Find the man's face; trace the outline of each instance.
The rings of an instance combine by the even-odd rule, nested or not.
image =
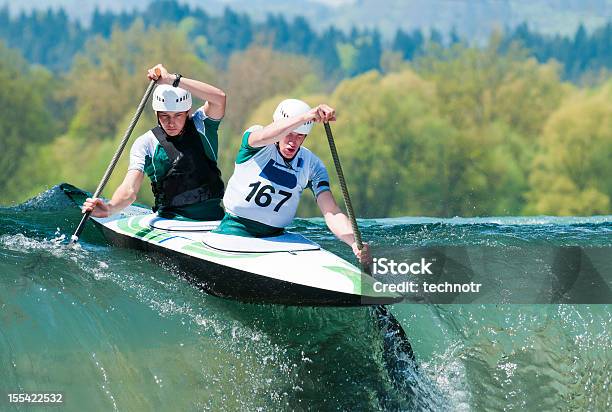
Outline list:
[[[175,136],[181,133],[184,127],[186,121],[188,117],[188,111],[183,112],[157,112],[158,119],[163,129],[164,129],[168,136]]]
[[[282,156],[288,159],[292,159],[295,155],[305,139],[307,135],[291,132],[279,141],[279,149]]]

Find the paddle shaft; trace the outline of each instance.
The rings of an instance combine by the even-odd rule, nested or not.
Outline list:
[[[129,125],[121,141],[96,190],[93,195],[93,198],[98,198],[106,185],[128,141],[130,136],[138,121],[151,94],[157,81],[158,80],[151,80]],[[71,245],[77,242],[91,214],[91,210],[82,215],[83,216],[77,228],[71,237],[70,244]]]
[[[359,250],[362,250],[363,245],[360,231],[357,224],[353,208],[338,154],[330,126],[328,122],[324,122],[324,126],[340,185],[347,212],[353,231],[355,241]],[[389,322],[384,329],[392,338],[394,336],[400,340],[399,349],[406,353],[410,359],[414,360],[414,355],[412,349],[405,332],[398,321],[384,305],[378,305],[374,310],[379,326],[383,327],[383,322]],[[365,273],[370,273],[369,268],[365,265],[361,263],[362,269]]]
[[[324,121],[324,126],[328,140],[329,146],[336,170],[341,188],[341,189],[347,212],[353,230],[354,238],[359,250],[363,249],[361,234],[357,224],[353,208],[340,161],[329,123]]]

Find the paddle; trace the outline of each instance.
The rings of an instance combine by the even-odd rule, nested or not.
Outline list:
[[[394,339],[399,345],[393,345],[396,349],[405,353],[410,360],[414,361],[414,354],[405,332],[397,320],[384,305],[377,305],[374,309],[374,313],[376,317],[378,326],[383,330],[385,338]],[[326,133],[331,153],[337,173],[349,219],[351,223],[356,243],[359,249],[362,250],[363,245],[360,231],[358,227],[349,194],[336,147],[329,122],[324,122],[324,126]],[[366,265],[362,265],[362,271],[369,274],[369,269]]]
[[[92,197],[95,198],[99,197],[101,193],[108,181],[125,147],[134,128],[140,117],[157,81],[158,80],[151,80],[129,125],[120,143],[97,188]],[[71,246],[78,242],[79,237],[84,229],[85,225],[91,214],[91,211],[84,213],[77,228],[71,238],[69,245]],[[161,74],[160,70],[156,68],[156,73],[159,77]]]

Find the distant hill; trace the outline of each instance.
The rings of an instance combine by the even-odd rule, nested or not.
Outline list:
[[[156,0],[147,4],[144,9],[114,10],[108,8],[98,9],[94,6],[90,23],[85,25],[67,15],[74,10],[68,6],[55,6],[56,10],[30,10],[11,16],[6,7],[0,9],[0,43],[18,50],[30,62],[43,65],[53,70],[69,70],[75,55],[82,50],[87,40],[97,36],[108,38],[115,29],[125,30],[141,20],[143,27],[154,30],[164,25],[187,24],[189,36],[206,47],[193,48],[200,58],[214,60],[219,68],[225,68],[234,53],[243,51],[254,45],[266,46],[280,52],[296,54],[313,59],[330,78],[351,77],[370,70],[382,70],[383,66],[399,59],[410,61],[427,53],[433,44],[445,48],[467,39],[479,46],[487,44],[491,38],[488,33],[496,25],[502,29],[499,46],[502,52],[515,42],[522,45],[527,53],[543,63],[553,59],[562,65],[562,79],[578,82],[595,82],[608,76],[612,68],[612,20],[592,30],[580,23],[576,31],[561,35],[540,34],[533,26],[517,18],[516,25],[507,22],[506,14],[500,13],[496,19],[492,10],[480,19],[473,2],[464,11],[465,15],[453,15],[453,19],[443,19],[448,10],[438,12],[437,26],[426,27],[426,23],[434,18],[433,12],[405,13],[406,19],[411,16],[423,20],[414,27],[401,27],[384,37],[378,29],[372,30],[366,26],[348,30],[332,25],[325,30],[313,30],[307,18],[290,16],[279,12],[261,19],[225,7],[220,15],[209,5],[206,9],[189,7],[178,0]],[[355,13],[366,11],[369,0],[336,0],[330,5],[315,4],[327,10],[351,10]],[[445,27],[440,24],[456,20],[465,25]],[[377,21],[377,14],[373,12],[371,21]],[[385,55],[385,51],[394,51],[394,55]],[[454,2],[451,4],[465,6],[466,3]],[[386,0],[388,7],[396,3]],[[266,11],[260,9],[258,13],[264,16]],[[569,6],[575,0],[565,0]],[[387,23],[385,30],[393,26]],[[555,20],[547,19],[549,25]],[[439,0],[430,0],[430,5]],[[320,24],[319,19],[310,18]]]
[[[227,5],[237,11],[245,12],[257,20],[262,20],[268,13],[282,14],[289,17],[300,15],[305,16],[315,29],[323,29],[332,24],[338,28],[348,30],[352,27],[378,27],[385,38],[390,39],[398,27],[409,30],[419,28],[427,30],[435,28],[444,33],[449,33],[454,26],[459,35],[474,40],[484,39],[495,28],[514,27],[523,22],[527,22],[532,30],[540,33],[569,35],[574,33],[581,21],[588,30],[597,27],[612,19],[612,0],[393,0],[306,0],[302,1],[266,0],[183,0],[184,3],[204,9],[210,14],[219,15]],[[117,11],[139,9],[144,9],[150,1],[140,0],[23,0],[5,2],[13,14],[26,10],[64,7],[69,15],[87,24],[94,9]]]

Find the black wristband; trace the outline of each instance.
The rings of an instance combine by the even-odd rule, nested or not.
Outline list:
[[[182,77],[182,75],[177,73],[176,75],[175,73],[175,80],[173,82],[173,87],[178,87],[179,84]]]

